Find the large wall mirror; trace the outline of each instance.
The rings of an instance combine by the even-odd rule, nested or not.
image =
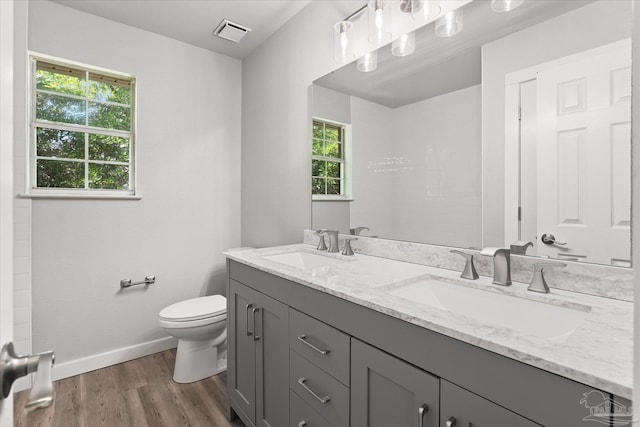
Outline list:
[[[416,31],[415,53],[401,57],[392,55],[390,45],[379,48],[377,69],[364,73],[353,62],[315,81],[312,90],[313,139],[312,222],[313,229],[338,229],[343,233],[466,248],[509,245],[517,241],[530,242],[526,255],[631,267],[631,0],[529,0],[508,13],[494,13],[488,0],[475,0],[465,5],[463,31],[452,37],[437,37],[432,22]]]

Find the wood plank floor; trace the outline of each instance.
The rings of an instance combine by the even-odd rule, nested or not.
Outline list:
[[[15,426],[34,427],[47,427],[51,426],[70,427],[80,426],[91,427],[157,427],[164,426],[173,427],[192,426],[245,427],[241,420],[228,421],[230,411],[227,399],[225,373],[190,384],[179,384],[171,381],[175,357],[175,349],[54,382],[54,403],[51,407],[30,412],[25,411],[29,390],[15,394],[14,409]]]

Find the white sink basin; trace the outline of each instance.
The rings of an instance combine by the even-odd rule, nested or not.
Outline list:
[[[489,326],[495,326],[507,328],[525,335],[531,335],[556,341],[564,341],[577,328],[582,324],[589,311],[588,307],[582,310],[541,302],[502,293],[483,290],[455,284],[435,278],[425,278],[388,290],[389,293],[409,300],[418,303],[459,314],[485,323]]]
[[[263,259],[275,262],[299,269],[312,272],[326,269],[331,266],[341,264],[348,261],[327,256],[305,252],[291,252],[287,253],[267,256],[263,256]]]

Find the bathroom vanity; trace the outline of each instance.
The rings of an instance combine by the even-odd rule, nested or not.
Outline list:
[[[228,390],[231,407],[247,426],[476,426],[480,427],[621,425],[620,418],[598,415],[600,408],[612,403],[621,409],[630,406],[632,358],[632,303],[552,289],[549,295],[531,295],[523,282],[499,288],[487,276],[471,282],[459,278],[459,272],[359,254],[349,257],[316,251],[313,246],[304,244],[228,253]],[[475,309],[464,300],[469,293],[476,306],[488,305],[487,310]],[[521,303],[532,304],[532,312],[525,312]],[[542,317],[531,322],[526,318],[541,313]],[[508,313],[511,301],[516,310]]]

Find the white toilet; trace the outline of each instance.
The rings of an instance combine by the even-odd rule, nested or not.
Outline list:
[[[160,311],[158,322],[160,326],[164,328],[169,335],[178,338],[178,343],[173,380],[179,383],[187,383],[194,382],[219,373],[225,370],[227,366],[226,353],[226,320],[227,316],[226,297],[219,295],[211,295],[182,301],[171,305]]]

